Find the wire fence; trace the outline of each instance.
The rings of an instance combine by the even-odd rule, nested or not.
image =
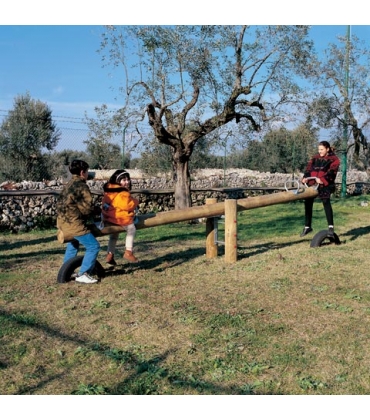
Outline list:
[[[36,177],[39,181],[45,178],[48,179],[60,177],[65,170],[64,166],[65,162],[63,156],[57,156],[66,151],[74,152],[74,158],[80,157],[85,159],[88,155],[86,142],[89,137],[89,129],[84,118],[61,116],[52,116],[60,133],[60,137],[58,143],[53,151],[41,150],[46,158],[41,160],[36,156],[34,162],[27,162],[27,168],[24,163],[19,161],[15,167],[14,162],[0,152],[0,183],[13,178],[11,173],[16,172],[30,173],[30,166],[33,167],[38,174]],[[119,149],[123,151],[123,136],[115,136],[110,139],[110,143],[117,145]],[[9,114],[9,110],[4,110],[0,109],[0,123],[1,125]],[[35,179],[35,175],[32,177]]]
[[[60,152],[69,151],[75,152],[75,158],[88,159],[87,146],[86,142],[89,138],[89,129],[85,118],[62,116],[53,116],[53,120],[60,131],[61,136],[54,151],[50,152],[45,151],[50,157],[45,168],[40,167],[38,176],[38,180],[47,179],[55,179],[65,172],[65,162],[61,156],[54,157]],[[222,152],[223,156],[220,155],[218,160],[222,159],[221,166],[219,161],[217,167],[223,166],[224,170],[235,167],[244,168],[255,169],[248,160],[246,160],[242,153],[231,154],[231,150],[226,153],[226,143],[225,148]],[[30,173],[29,168],[23,167],[20,161],[18,167],[13,169],[14,163],[5,156],[0,154],[0,183],[11,178],[12,170],[17,170],[21,169],[24,173]],[[294,149],[294,142],[293,142],[291,151],[286,151],[286,161],[291,161],[289,171],[295,171],[298,167],[299,161],[306,162],[311,152],[306,151],[307,156],[298,156],[298,150]],[[118,167],[124,161],[124,157],[127,138],[123,135],[112,137],[109,142],[117,146],[120,156],[118,156]],[[353,162],[353,149],[347,154],[348,162],[348,170],[355,169],[359,169]],[[0,125],[9,114],[9,110],[0,110]],[[262,162],[263,163],[273,155],[276,157],[276,153],[269,153]],[[297,145],[305,143],[302,139],[295,139]],[[274,172],[284,172],[279,166]],[[259,169],[265,171],[262,167],[258,165]],[[246,146],[246,150],[252,148]],[[35,160],[34,165],[39,164]]]
[[[85,118],[80,117],[76,117],[53,115],[53,122],[55,122],[57,127],[60,131],[61,135],[60,139],[55,149],[57,151],[67,150],[68,149],[86,152],[86,144],[84,143],[88,138],[89,130]],[[111,143],[122,146],[123,136],[116,136],[111,139]],[[6,110],[0,109],[0,125],[8,115],[10,110]]]

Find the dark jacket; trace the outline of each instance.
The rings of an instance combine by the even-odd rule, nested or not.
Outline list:
[[[85,179],[77,175],[73,175],[71,179],[64,188],[58,198],[57,205],[57,227],[62,230],[65,237],[70,237],[81,236],[90,232],[90,230],[87,225],[93,219],[94,211],[93,201],[91,193],[86,183]]]
[[[315,177],[320,178],[323,184],[320,184],[319,188],[321,187],[335,187],[335,182],[336,176],[339,169],[340,163],[339,159],[333,152],[329,152],[326,156],[322,157],[318,154],[314,155],[309,161],[305,170],[304,174],[304,178],[311,177]],[[313,181],[309,181],[308,185],[312,185],[316,182],[312,180]]]

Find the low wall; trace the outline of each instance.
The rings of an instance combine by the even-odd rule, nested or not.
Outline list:
[[[56,200],[67,179],[61,180],[37,183],[25,181],[21,183],[15,183],[7,182],[0,185],[0,230],[16,232],[56,225]],[[229,170],[225,173],[220,170],[209,170],[205,174],[198,172],[193,175],[191,197],[193,206],[204,205],[207,198],[216,198],[218,202],[227,199],[240,199],[257,195],[275,192],[285,189],[285,183],[289,186],[296,187],[295,183],[291,183],[292,175],[263,173],[245,170]],[[167,176],[145,178],[130,170],[133,187],[132,194],[139,199],[139,213],[143,214],[156,212],[169,211],[174,209],[173,181]],[[355,171],[347,175],[347,195],[369,194],[370,186],[367,182],[367,173]],[[107,181],[97,171],[91,174],[94,178],[87,181],[97,205],[101,203],[103,183]],[[340,195],[340,183],[337,183],[337,195]],[[111,171],[106,171],[105,178],[109,178]],[[337,178],[341,179],[340,173]],[[228,186],[223,188],[224,183]]]

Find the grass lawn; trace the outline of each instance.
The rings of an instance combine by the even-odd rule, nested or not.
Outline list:
[[[370,207],[360,205],[370,201],[369,196],[333,200],[335,228],[342,244],[310,248],[310,241],[315,233],[327,227],[321,202],[314,203],[314,233],[300,239],[304,218],[302,201],[240,212],[238,216],[238,261],[234,264],[224,263],[223,246],[219,245],[219,258],[205,258],[205,224],[180,223],[137,231],[135,252],[141,263],[133,266],[123,260],[124,233],[118,243],[117,265],[99,284],[56,283],[57,273],[62,263],[65,247],[57,242],[54,230],[17,234],[2,234],[0,244],[0,395],[329,395],[368,395],[370,391],[370,262],[368,253],[370,236]],[[99,238],[102,245],[99,261],[104,263],[108,237]],[[219,239],[222,240],[223,229],[220,223]]]

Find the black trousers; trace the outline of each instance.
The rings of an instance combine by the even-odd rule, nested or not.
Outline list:
[[[310,198],[305,200],[305,226],[311,227],[312,222],[313,208],[314,198]],[[333,212],[331,203],[330,198],[321,198],[325,213],[328,225],[334,225],[333,216]]]

